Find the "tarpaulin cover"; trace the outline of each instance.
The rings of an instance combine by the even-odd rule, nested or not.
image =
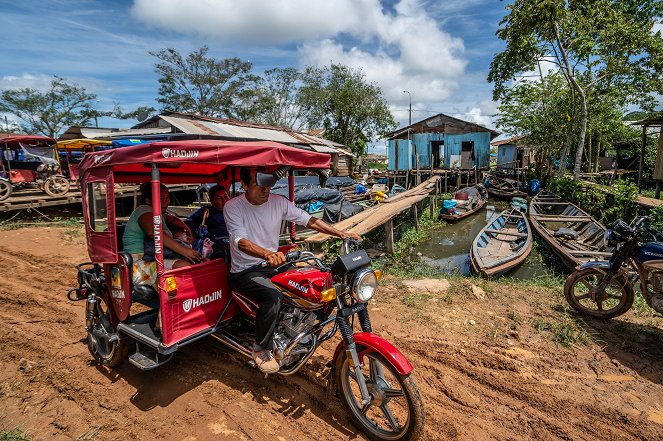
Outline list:
[[[52,147],[44,146],[33,146],[22,143],[19,144],[24,153],[25,161],[38,160],[42,163],[48,165],[53,165],[59,163],[55,158],[55,151]]]
[[[148,140],[132,138],[133,139],[122,139],[112,140],[111,144],[112,148],[122,148],[127,147],[144,144],[157,141],[153,140]]]
[[[339,203],[344,197],[343,193],[337,190],[328,188],[314,187],[304,188],[296,189],[294,193],[294,203],[299,206],[305,205],[313,201],[321,201],[327,204],[330,203]],[[270,191],[274,194],[278,194],[288,198],[289,193],[286,187]]]
[[[354,185],[355,183],[353,179],[347,176],[331,176],[327,179],[326,188],[339,188],[347,186]],[[295,188],[300,187],[319,187],[320,184],[318,176],[295,176]],[[277,181],[277,182],[273,188],[273,190],[281,188],[288,188],[288,178]]]
[[[323,220],[329,223],[335,223],[341,220],[343,220],[355,215],[362,211],[363,211],[364,207],[360,205],[344,201],[342,203],[334,204],[329,204],[325,205],[324,211]],[[340,218],[339,217],[339,211],[341,211]]]
[[[111,167],[115,178],[115,182],[138,182],[150,180],[151,165],[156,163],[160,170],[161,181],[165,183],[215,182],[218,175],[227,167],[260,167],[274,168],[281,166],[290,166],[294,168],[329,168],[330,155],[303,150],[270,141],[248,142],[209,140],[186,140],[158,142],[87,154],[81,163],[79,173],[83,182],[92,170],[103,167]]]

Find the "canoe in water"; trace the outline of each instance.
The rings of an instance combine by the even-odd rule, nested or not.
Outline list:
[[[457,202],[452,213],[447,212],[443,209],[440,210],[440,218],[444,219],[449,222],[451,222],[459,220],[469,216],[481,209],[487,203],[487,194],[485,188],[480,184],[475,186],[462,189],[455,193],[454,198]]]
[[[496,218],[483,228],[474,240],[470,252],[470,258],[473,270],[485,277],[497,277],[516,267],[524,261],[531,251],[532,247],[532,232],[526,215],[516,208],[510,208],[500,213]]]
[[[607,246],[604,240],[606,227],[575,205],[562,199],[555,194],[542,190],[530,203],[530,218],[533,229],[546,241],[569,269],[573,270],[580,264],[593,260],[608,261],[614,248]]]

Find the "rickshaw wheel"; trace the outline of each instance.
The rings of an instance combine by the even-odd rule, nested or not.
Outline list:
[[[12,186],[10,182],[0,179],[0,201],[4,200],[10,197],[12,193]]]
[[[69,190],[70,186],[69,182],[65,177],[61,176],[50,176],[44,183],[44,192],[50,196],[60,196],[66,194]]]
[[[95,359],[102,365],[109,367],[114,367],[122,363],[126,357],[128,350],[127,339],[121,337],[114,341],[102,335],[116,332],[110,321],[110,314],[107,306],[105,302],[101,297],[97,297],[94,315],[91,328],[88,332],[87,339],[87,345],[90,352]]]

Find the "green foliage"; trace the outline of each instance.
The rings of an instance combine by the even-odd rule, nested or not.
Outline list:
[[[4,430],[0,431],[0,441],[30,441],[31,439],[27,434],[20,430],[16,429],[12,430]]]
[[[564,347],[570,347],[576,345],[589,345],[593,340],[590,334],[579,324],[565,313],[560,320],[549,321],[541,317],[535,318],[532,322],[533,328],[540,334],[547,337]]]
[[[49,89],[44,92],[34,89],[28,88],[9,90],[4,90],[0,95],[0,112],[6,112],[14,115],[22,121],[21,128],[24,132],[39,134],[50,137],[55,137],[63,128],[75,125],[86,125],[94,115],[92,104],[97,95],[87,93],[84,88],[67,82],[62,78],[56,76],[51,82]]]
[[[326,138],[348,146],[358,156],[364,156],[366,148],[366,143],[385,133],[395,129],[397,125],[382,94],[381,90],[377,85],[366,82],[365,76],[361,70],[354,70],[344,65],[333,64],[321,68],[308,66],[305,70],[302,79],[303,83],[298,95],[300,105],[311,110],[306,116],[308,127],[324,128]]]
[[[562,198],[580,207],[605,224],[610,224],[617,219],[622,219],[629,222],[637,215],[638,186],[629,180],[618,180],[604,192],[601,187],[588,184],[562,177],[554,180],[550,186],[550,190]]]
[[[596,107],[601,107],[602,102],[609,101],[608,110],[617,110],[629,104],[638,104],[649,110],[655,103],[654,93],[663,93],[663,82],[659,73],[663,70],[663,41],[660,32],[652,33],[652,27],[663,14],[663,3],[656,0],[580,0],[571,2],[528,0],[517,0],[506,6],[508,13],[502,20],[496,35],[506,42],[506,49],[494,56],[487,79],[494,84],[494,100],[503,99],[510,94],[510,82],[524,73],[535,71],[541,62],[553,63],[566,79],[568,92],[576,95],[578,106],[568,108],[568,117],[576,120],[579,130],[574,136],[576,143],[574,177],[578,177],[584,153],[587,129],[605,133],[598,123],[591,124],[590,101],[595,100]]]
[[[309,110],[302,106],[298,98],[299,87],[302,77],[302,73],[293,68],[276,68],[266,70],[256,89],[257,98],[255,107],[253,111],[253,121],[273,126],[284,127],[295,129],[299,128],[303,125],[306,114]]]
[[[205,116],[228,118],[242,118],[245,113],[250,113],[257,99],[257,94],[253,93],[259,79],[250,73],[252,66],[251,62],[244,62],[237,58],[216,59],[207,55],[209,48],[205,46],[184,56],[171,47],[148,53],[158,59],[154,69],[159,76],[159,97],[157,101],[163,105],[163,110],[169,110],[192,113]]]

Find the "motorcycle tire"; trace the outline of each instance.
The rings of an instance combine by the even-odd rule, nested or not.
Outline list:
[[[361,402],[361,396],[354,372],[351,367],[345,351],[338,357],[335,369],[335,379],[341,400],[357,425],[370,440],[377,441],[386,441],[417,440],[423,432],[425,414],[421,397],[415,382],[411,375],[402,375],[377,352],[372,351],[364,354],[364,365],[369,367],[369,377],[365,377],[369,392],[373,397],[373,401],[366,408],[362,409]],[[357,352],[360,353],[367,348],[357,345]]]
[[[572,273],[566,280],[564,286],[565,297],[570,306],[581,314],[603,319],[610,319],[626,313],[632,306],[635,295],[633,288],[624,275],[620,274],[615,275],[602,293],[591,293],[599,285],[607,272],[597,268],[586,268]]]
[[[2,201],[10,197],[12,193],[12,185],[10,182],[0,179],[0,201]]]
[[[45,180],[43,185],[43,189],[45,193],[52,197],[62,196],[68,192],[70,187],[69,181],[63,176],[52,176]]]
[[[88,331],[87,340],[87,345],[90,352],[97,362],[102,365],[110,368],[120,365],[126,357],[128,352],[128,344],[127,339],[121,337],[117,340],[113,342],[99,335],[94,333],[94,330],[104,329],[109,333],[114,333],[115,331],[110,321],[110,316],[107,305],[101,297],[97,297],[94,316],[92,320],[92,329]]]

